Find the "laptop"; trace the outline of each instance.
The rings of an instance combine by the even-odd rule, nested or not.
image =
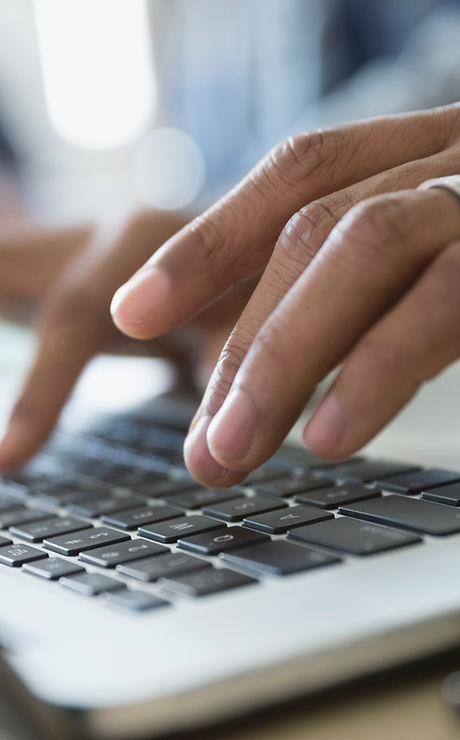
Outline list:
[[[386,437],[392,444],[373,446],[357,457],[332,466],[291,442],[234,489],[217,490],[201,488],[189,477],[182,460],[182,442],[197,399],[173,390],[122,413],[102,413],[73,402],[49,442],[26,467],[0,480],[0,625],[2,700],[0,727],[12,738],[131,738],[152,738],[201,728],[460,645],[458,562],[460,551],[460,462],[455,453],[458,441],[433,419],[432,408],[441,409],[458,379],[458,371],[437,383],[425,403],[429,411],[423,423],[418,408]],[[409,445],[411,428],[416,444]]]

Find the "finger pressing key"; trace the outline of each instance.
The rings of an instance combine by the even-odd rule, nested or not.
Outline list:
[[[207,441],[212,457],[226,469],[235,471],[255,468],[274,453],[295,421],[319,381],[348,354],[364,332],[386,313],[432,259],[460,233],[460,221],[457,202],[443,193],[433,191],[407,191],[373,198],[352,209],[331,233],[318,255],[289,291],[258,332],[235,378],[231,391],[207,429]],[[335,416],[335,433],[341,436],[346,421],[339,406],[333,401],[334,407],[326,410]]]

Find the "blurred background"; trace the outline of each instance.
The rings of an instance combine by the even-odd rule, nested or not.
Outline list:
[[[446,104],[460,99],[460,0],[141,0],[2,0],[0,7],[0,242],[9,229],[22,221],[54,226],[92,221],[131,212],[146,206],[165,210],[199,212],[229,188],[276,142],[296,132],[359,118]],[[1,335],[3,376],[25,356],[23,337],[4,323]]]
[[[37,219],[55,222],[99,217],[102,211],[134,208],[145,203],[160,208],[204,207],[243,175],[273,144],[292,133],[357,118],[433,106],[460,98],[460,2],[441,0],[121,0],[2,0],[0,7],[0,148],[4,174],[14,176],[25,206]]]

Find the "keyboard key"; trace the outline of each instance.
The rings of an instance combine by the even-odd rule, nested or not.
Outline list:
[[[18,500],[11,497],[0,494],[0,514],[19,508],[21,505],[19,504]]]
[[[169,502],[185,510],[190,509],[198,509],[211,504],[216,504],[225,501],[241,497],[242,493],[241,489],[228,489],[222,490],[207,488],[196,488],[196,489],[177,494],[171,494],[166,497]]]
[[[75,502],[87,500],[88,496],[88,490],[80,490],[65,488],[64,490],[60,487],[53,490],[41,490],[37,491],[36,497],[41,502],[58,507],[66,507],[70,504]]]
[[[439,488],[434,488],[428,491],[422,493],[422,498],[429,501],[437,502],[451,506],[460,506],[460,483],[455,483],[443,486]]]
[[[7,529],[11,526],[16,526],[18,525],[37,521],[41,519],[46,519],[50,517],[50,512],[43,511],[24,507],[18,508],[12,511],[7,511],[0,515],[0,529]]]
[[[271,534],[281,534],[294,527],[323,520],[332,518],[332,514],[307,506],[294,506],[287,509],[283,509],[249,517],[244,519],[244,525]]]
[[[104,598],[108,603],[120,609],[135,612],[141,612],[165,606],[169,606],[170,602],[148,593],[144,592],[125,589],[126,590],[105,593]]]
[[[242,485],[247,486],[255,486],[262,483],[280,478],[285,478],[289,473],[292,468],[288,465],[278,464],[274,461],[269,461],[251,472],[244,480]]]
[[[326,509],[334,509],[343,504],[352,503],[357,501],[375,498],[381,496],[380,491],[356,484],[349,484],[349,485],[337,487],[331,487],[318,491],[298,495],[294,498],[296,502],[308,504]]]
[[[398,493],[415,494],[425,490],[453,483],[460,480],[460,473],[446,470],[433,469],[431,470],[421,470],[417,472],[394,476],[390,478],[374,482],[377,488]]]
[[[201,597],[236,588],[257,583],[255,579],[227,569],[215,569],[210,567],[209,569],[204,569],[198,572],[163,580],[162,585],[168,590],[182,596],[193,597]]]
[[[397,495],[391,495],[372,500],[348,505],[339,509],[340,513],[354,517],[364,519],[433,535],[445,535],[460,531],[460,511],[444,505],[416,499],[412,499]]]
[[[103,547],[98,547],[93,550],[88,550],[80,554],[79,559],[97,566],[107,568],[114,567],[118,564],[154,555],[159,555],[168,551],[167,549],[150,541],[141,539],[135,539],[115,545]]]
[[[221,553],[220,557],[224,560],[235,565],[264,574],[276,576],[288,575],[322,566],[340,562],[340,558],[308,548],[283,541],[271,541],[271,542]]]
[[[59,579],[59,583],[65,587],[82,594],[86,596],[95,596],[104,592],[124,589],[125,587],[123,583],[119,581],[98,573],[88,573],[84,572],[74,575],[64,576]]]
[[[144,503],[144,499],[129,492],[122,494],[109,496],[95,496],[81,500],[72,502],[67,505],[68,510],[79,515],[91,518],[118,512],[135,507]]]
[[[219,504],[208,506],[203,509],[204,513],[226,521],[237,521],[242,520],[247,514],[256,514],[285,507],[286,505],[282,502],[266,496],[256,495],[250,497],[243,497],[239,498]]]
[[[305,474],[300,477],[287,477],[276,480],[263,485],[258,486],[254,489],[258,492],[268,495],[284,497],[289,497],[295,494],[301,493],[314,490],[318,490],[331,486],[328,482],[319,479],[310,474]]]
[[[409,473],[420,470],[419,466],[403,464],[399,462],[378,461],[363,461],[353,464],[337,465],[315,470],[315,474],[323,478],[331,480],[339,480],[350,483],[363,483],[383,479],[390,476]]]
[[[28,563],[23,565],[23,570],[42,578],[49,580],[57,580],[61,577],[84,571],[83,567],[74,562],[69,561],[56,557],[47,557],[46,559]]]
[[[88,523],[79,519],[68,517],[54,517],[27,524],[14,526],[10,528],[11,533],[21,538],[31,542],[40,542],[46,538],[82,530],[88,528]]]
[[[63,535],[44,540],[44,547],[60,554],[71,556],[100,545],[115,544],[129,539],[129,537],[124,533],[103,527],[97,528],[89,528],[73,534]]]
[[[170,494],[187,490],[199,486],[200,485],[191,479],[183,480],[171,480],[163,476],[159,481],[147,480],[144,482],[140,482],[133,484],[131,490],[137,493],[154,498],[164,498]]]
[[[146,582],[158,580],[160,578],[166,578],[172,575],[183,574],[211,567],[210,565],[203,560],[196,558],[184,553],[177,552],[147,558],[127,564],[122,564],[117,567],[117,571],[127,576]]]
[[[178,509],[176,509],[171,506],[161,505],[157,506],[146,506],[122,512],[118,514],[108,515],[101,516],[102,521],[110,525],[126,530],[132,530],[137,529],[141,525],[153,523],[182,516],[182,512]]]
[[[14,567],[19,567],[28,562],[48,557],[48,555],[40,550],[27,545],[17,544],[12,544],[6,546],[0,547],[0,563]]]
[[[305,469],[303,470],[324,466],[325,462],[304,447],[289,445],[283,445],[276,454],[275,461],[290,465],[292,468]]]
[[[0,479],[0,494],[10,497],[21,500],[26,499],[32,492],[30,487],[25,483],[18,482],[4,479]]]
[[[182,537],[224,528],[223,524],[210,518],[198,515],[192,515],[187,517],[183,517],[169,521],[144,526],[138,529],[139,534],[162,543],[170,543],[175,542]]]
[[[348,518],[343,517],[332,520],[290,530],[288,537],[294,540],[318,545],[356,555],[366,555],[420,542],[421,538],[412,534],[380,525]]]
[[[215,533],[201,534],[179,540],[178,545],[181,548],[205,555],[212,555],[217,554],[225,550],[257,543],[270,539],[266,535],[238,526],[229,527],[224,531]]]
[[[8,539],[4,537],[0,537],[0,547],[5,546],[3,545],[8,545],[12,544],[11,540]]]

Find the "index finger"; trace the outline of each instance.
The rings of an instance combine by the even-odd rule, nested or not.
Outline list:
[[[112,313],[117,327],[131,336],[142,339],[157,336],[188,320],[223,294],[231,286],[257,272],[265,266],[281,229],[292,214],[307,203],[392,167],[436,153],[447,146],[459,110],[456,105],[432,111],[365,121],[300,135],[289,139],[274,149],[224,198],[168,241],[115,295],[112,305]]]

